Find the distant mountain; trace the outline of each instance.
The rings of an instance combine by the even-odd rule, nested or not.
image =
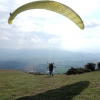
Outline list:
[[[89,62],[92,62],[97,64],[100,60],[100,55],[98,54],[83,53],[79,52],[62,51],[58,50],[50,50],[44,49],[46,50],[40,49],[42,50],[38,49],[30,49],[32,50],[26,49],[17,50],[11,49],[0,49],[0,68],[9,69],[26,70],[27,68],[28,72],[30,70],[40,71],[43,72],[47,71],[46,67],[48,66],[47,63],[48,62],[54,62],[56,67],[58,68],[54,71],[58,73],[66,71],[68,68],[73,67],[84,67],[85,64]]]

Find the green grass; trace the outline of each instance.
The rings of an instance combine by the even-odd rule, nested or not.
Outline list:
[[[88,73],[77,75],[70,75],[70,76],[62,74],[58,75],[53,75],[55,76],[51,77],[48,75],[35,75],[29,74],[22,72],[18,71],[4,70],[0,70],[0,100],[100,100],[100,71],[99,71]]]

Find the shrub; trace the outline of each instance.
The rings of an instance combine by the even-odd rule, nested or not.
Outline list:
[[[93,63],[87,63],[85,66],[85,68],[91,70],[91,71],[95,71],[95,64]]]
[[[98,65],[98,70],[100,70],[100,62],[98,62],[97,67]]]
[[[77,72],[76,68],[73,68],[73,67],[67,71],[66,74],[69,75],[73,74],[77,74]]]
[[[77,68],[77,73],[80,74],[84,73],[84,68]]]
[[[76,74],[81,74],[87,72],[91,72],[91,70],[84,68],[73,68],[72,66],[72,68],[68,70],[65,74],[69,75]]]
[[[84,73],[86,72],[90,72],[92,71],[86,68],[84,68]]]

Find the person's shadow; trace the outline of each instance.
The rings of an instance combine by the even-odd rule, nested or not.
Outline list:
[[[83,90],[89,86],[89,81],[80,81],[82,82],[73,83],[75,84],[67,85],[56,89],[50,90],[42,93],[36,94],[38,95],[27,96],[21,97],[15,100],[72,100],[72,98],[73,98],[81,93]]]

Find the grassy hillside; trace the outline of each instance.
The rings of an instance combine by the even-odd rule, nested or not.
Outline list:
[[[51,77],[48,75],[35,75],[29,74],[22,72],[18,71],[4,70],[0,70],[0,100],[100,100],[100,71],[99,71],[88,73],[77,75],[69,75],[71,76],[65,75],[63,74],[55,75],[52,77]]]

